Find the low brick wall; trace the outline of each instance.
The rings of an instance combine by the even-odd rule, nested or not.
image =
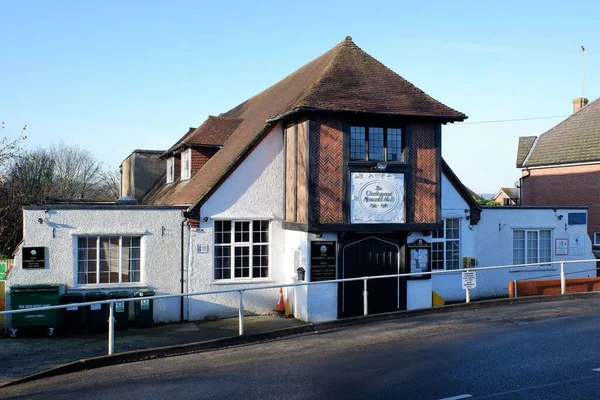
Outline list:
[[[546,280],[524,281],[517,282],[517,296],[520,297],[546,295],[554,295],[561,294],[561,286],[560,279],[554,279],[552,280]],[[579,293],[596,291],[600,291],[600,278],[573,278],[571,279],[566,279],[566,293]],[[508,298],[515,298],[515,289],[514,281],[510,281],[508,287]]]

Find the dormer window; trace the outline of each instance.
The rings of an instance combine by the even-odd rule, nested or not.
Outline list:
[[[355,126],[350,127],[350,161],[374,161],[397,162],[403,161],[402,152],[402,130],[399,128],[394,128]]]
[[[171,157],[167,159],[167,166],[166,179],[166,183],[171,183],[174,181],[175,171],[175,157]]]
[[[182,180],[186,180],[191,178],[191,149],[190,149],[183,151],[181,154],[181,178]]]

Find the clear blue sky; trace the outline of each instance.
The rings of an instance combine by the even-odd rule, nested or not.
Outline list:
[[[4,135],[18,135],[21,125],[28,124],[29,147],[34,148],[62,140],[87,148],[108,165],[115,167],[135,148],[166,149],[190,127],[200,125],[208,115],[222,113],[274,83],[351,35],[357,45],[435,98],[469,115],[468,122],[563,115],[571,113],[571,100],[581,94],[581,45],[586,46],[586,96],[593,100],[599,96],[600,6],[597,2],[534,1],[475,2],[277,1],[202,2],[198,1],[103,1],[0,1],[0,120],[5,121]],[[478,192],[494,192],[501,186],[511,185],[520,176],[515,164],[517,138],[524,135],[538,135],[562,120],[557,118],[523,122],[451,125],[443,129],[443,155],[465,184]]]

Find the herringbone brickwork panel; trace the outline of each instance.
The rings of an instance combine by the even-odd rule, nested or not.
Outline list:
[[[319,223],[343,223],[342,207],[343,203],[343,138],[342,123],[339,121],[318,121],[315,136],[315,179],[316,183],[315,198],[315,213]]]
[[[297,140],[298,144],[297,169],[297,200],[296,221],[300,223],[308,223],[308,209],[307,205],[308,197],[307,176],[308,172],[308,160],[307,147],[308,123],[304,122],[298,125],[298,133]]]
[[[436,158],[435,133],[435,124],[413,124],[411,155],[413,174],[412,190],[413,196],[413,213],[411,222],[416,223],[435,223],[437,219],[436,188],[437,183]]]

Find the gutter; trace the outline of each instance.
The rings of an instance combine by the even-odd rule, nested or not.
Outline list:
[[[465,115],[461,116],[439,115],[411,115],[388,112],[371,112],[347,109],[335,109],[301,106],[270,118],[265,121],[267,123],[273,123],[299,112],[347,112],[360,115],[371,114],[387,116],[394,116],[418,119],[433,119],[442,122],[462,122],[469,117]]]

